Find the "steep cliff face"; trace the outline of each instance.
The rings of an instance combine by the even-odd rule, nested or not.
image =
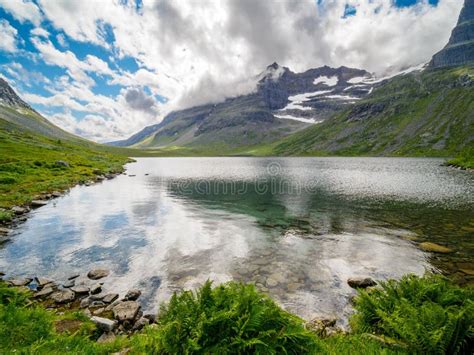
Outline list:
[[[32,110],[30,106],[21,99],[4,79],[0,78],[0,105],[19,108],[28,109]]]
[[[445,48],[433,56],[430,66],[434,68],[453,66],[466,64],[474,60],[474,0],[465,0],[464,6],[460,14],[457,25],[453,30],[449,41]]]

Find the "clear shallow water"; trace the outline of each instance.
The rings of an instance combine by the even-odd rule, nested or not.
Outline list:
[[[95,267],[105,267],[113,271],[104,286],[106,290],[122,293],[135,286],[143,290],[142,303],[149,310],[154,310],[175,291],[197,286],[209,278],[221,283],[232,279],[253,282],[288,309],[307,319],[323,315],[343,317],[350,311],[349,300],[354,291],[347,286],[346,279],[352,276],[371,276],[378,279],[395,278],[409,272],[421,274],[433,265],[457,272],[456,263],[470,263],[473,255],[474,208],[474,179],[472,174],[440,167],[441,159],[339,158],[289,158],[273,159],[241,158],[142,158],[128,166],[126,175],[88,187],[76,187],[68,194],[33,212],[29,220],[18,228],[9,242],[2,245],[0,251],[0,269],[14,275],[39,275],[61,280],[76,272],[84,273]],[[416,247],[414,241],[428,240],[445,244],[457,250],[454,256],[432,259]]]

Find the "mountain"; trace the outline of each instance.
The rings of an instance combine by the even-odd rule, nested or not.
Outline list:
[[[452,156],[472,150],[474,143],[474,44],[473,40],[474,28],[474,0],[466,0],[457,24],[447,46],[433,57],[428,67],[423,70],[395,76],[376,89],[366,98],[355,103],[339,114],[335,115],[320,125],[308,128],[261,149],[265,154],[280,155],[317,155],[321,154],[344,155],[395,155]]]
[[[368,95],[381,82],[366,71],[344,67],[337,68],[323,67],[309,70],[302,73],[294,73],[289,69],[273,63],[255,78],[256,90],[250,94],[228,99],[221,103],[204,105],[172,112],[165,117],[161,123],[149,126],[125,140],[108,144],[119,146],[130,146],[143,148],[186,147],[223,151],[275,141],[312,125],[322,122],[329,117]]]
[[[460,14],[457,25],[453,30],[448,43],[445,48],[433,56],[430,66],[434,68],[462,65],[474,61],[474,0],[466,0]]]
[[[42,116],[21,99],[11,87],[4,79],[0,78],[0,118],[2,125],[14,124],[17,128],[24,129],[50,137],[74,141],[85,141],[85,140],[69,133],[56,126]]]
[[[336,115],[319,125],[303,130],[272,144],[271,149],[266,149],[271,155],[318,155],[322,154],[339,155],[351,155],[452,156],[474,145],[474,65],[451,68],[420,71],[398,76],[389,80],[365,99],[360,101],[341,113]]]

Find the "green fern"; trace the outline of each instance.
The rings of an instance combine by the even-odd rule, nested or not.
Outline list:
[[[253,353],[267,354],[286,353],[290,354],[315,353],[318,348],[318,340],[315,335],[306,330],[301,319],[284,311],[266,296],[257,292],[253,285],[245,285],[232,282],[213,288],[208,280],[195,294],[189,291],[173,296],[167,305],[163,305],[160,310],[157,329],[147,333],[146,344],[142,344],[142,348],[149,352],[167,354],[176,353],[185,354],[196,353],[200,354]]]
[[[355,301],[355,307],[357,311],[352,320],[352,327],[355,332],[362,333],[373,333],[386,336],[400,341],[408,346],[411,351],[419,353],[442,354],[449,354],[468,353],[474,344],[474,292],[472,288],[461,288],[450,283],[442,277],[437,275],[429,275],[422,278],[412,275],[408,275],[397,281],[392,280],[381,284],[381,288],[360,292]]]

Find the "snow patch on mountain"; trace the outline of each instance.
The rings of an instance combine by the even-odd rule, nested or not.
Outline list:
[[[309,110],[313,109],[311,107],[303,106],[303,102],[310,101],[313,97],[321,95],[332,92],[332,90],[323,90],[321,91],[311,92],[299,94],[291,96],[288,97],[289,102],[290,101],[288,105],[282,109],[282,111],[289,110]]]
[[[341,100],[351,100],[351,101],[355,100],[359,100],[361,99],[360,97],[356,97],[348,95],[326,95],[325,98]]]
[[[290,115],[273,114],[275,115],[273,116],[282,119],[286,119],[293,120],[297,121],[311,124],[315,124],[323,122],[323,120],[320,120],[318,121],[312,118],[299,117]]]
[[[320,76],[316,78],[315,78],[313,82],[314,85],[317,85],[321,83],[326,84],[324,85],[329,86],[331,87],[337,85],[338,81],[338,77],[336,76],[326,77],[328,76]]]

